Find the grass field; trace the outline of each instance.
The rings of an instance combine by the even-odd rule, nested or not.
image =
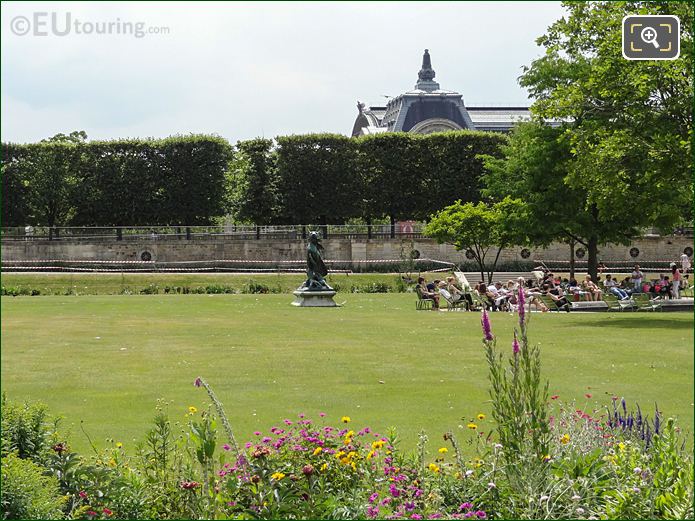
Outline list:
[[[415,312],[413,294],[339,294],[336,300],[347,304],[340,309],[297,309],[290,306],[290,295],[183,295],[2,297],[2,388],[12,400],[41,400],[65,418],[63,424],[71,433],[71,446],[84,452],[88,446],[79,422],[102,448],[108,436],[129,444],[142,438],[154,415],[157,397],[169,400],[172,418],[182,420],[188,406],[206,404],[205,392],[192,386],[195,376],[204,376],[222,399],[240,441],[253,439],[253,430],[265,430],[302,412],[313,418],[323,411],[333,423],[348,414],[357,428],[368,425],[382,432],[395,425],[406,448],[414,448],[419,430],[425,429],[433,440],[479,412],[488,413],[487,380],[478,313]],[[693,424],[693,315],[685,313],[623,314],[532,314],[530,338],[542,346],[544,374],[550,379],[550,392],[566,400],[576,399],[578,408],[593,408],[609,404],[612,395],[621,396],[651,412],[655,401],[666,415],[676,416],[686,431]],[[515,316],[496,312],[491,319],[501,347],[510,345]]]

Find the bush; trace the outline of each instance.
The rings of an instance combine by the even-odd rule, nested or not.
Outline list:
[[[151,284],[142,289],[138,292],[141,294],[145,294],[149,295],[154,294],[159,294],[159,288],[157,284]]]
[[[62,506],[64,502],[55,477],[43,475],[43,469],[32,461],[18,457],[14,452],[2,458],[2,483],[1,496],[3,519],[59,519],[63,518]]]
[[[387,293],[392,291],[391,287],[388,283],[384,282],[374,282],[374,283],[358,286],[353,285],[351,289],[351,293]]]
[[[13,451],[21,458],[27,458],[37,461],[42,461],[48,452],[54,436],[56,421],[51,424],[48,418],[46,405],[40,403],[28,404],[17,404],[9,402],[3,392],[0,404],[1,418],[1,450],[3,456]]]

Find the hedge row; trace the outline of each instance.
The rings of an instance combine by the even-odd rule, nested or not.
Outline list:
[[[2,226],[91,226],[204,225],[231,213],[236,221],[257,224],[339,224],[358,217],[369,223],[376,219],[425,219],[434,211],[457,200],[472,201],[479,199],[479,180],[482,170],[481,154],[496,155],[505,137],[499,134],[465,131],[425,135],[393,133],[355,139],[333,134],[309,134],[243,141],[233,147],[221,137],[198,135],[143,140],[85,141],[83,135],[60,136],[35,144],[2,143]]]

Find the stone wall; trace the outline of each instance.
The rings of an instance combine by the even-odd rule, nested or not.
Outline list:
[[[151,260],[162,262],[229,260],[257,260],[276,261],[303,260],[305,256],[305,243],[301,240],[282,240],[262,239],[258,240],[198,239],[189,240],[172,238],[158,238],[133,241],[94,241],[54,240],[3,241],[2,246],[2,261],[57,260],[141,261],[145,252],[149,253]],[[440,245],[429,239],[347,239],[331,238],[323,241],[326,259],[345,261],[399,260],[414,249],[419,252],[419,257],[458,263],[466,261],[465,254],[446,244]],[[648,236],[634,241],[630,246],[608,245],[600,248],[599,259],[606,261],[623,261],[627,263],[651,261],[676,261],[687,247],[693,248],[692,238],[685,236]],[[503,251],[499,261],[569,260],[569,245],[555,244],[545,249],[529,249],[527,259],[522,254],[522,248],[517,247]],[[633,248],[639,249],[638,257],[632,257],[629,251]]]

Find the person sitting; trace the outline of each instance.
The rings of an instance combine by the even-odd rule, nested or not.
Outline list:
[[[629,299],[629,296],[627,292],[619,287],[618,283],[614,280],[610,274],[606,274],[606,279],[604,283],[604,287],[612,294],[621,300]]]
[[[542,294],[551,298],[556,303],[557,307],[565,309],[566,313],[570,311],[571,305],[570,303],[564,295],[558,295],[556,290],[550,287],[547,283],[542,286]]]
[[[502,287],[502,283],[498,281],[499,282],[489,285],[487,289],[490,294],[495,306],[495,310],[502,310],[506,309],[507,297],[506,292],[503,291]]]
[[[592,280],[591,275],[587,274],[582,284],[584,290],[590,293],[591,300],[594,301],[600,300],[602,295],[602,291],[598,287]]]
[[[574,300],[582,300],[591,301],[591,296],[590,292],[585,291],[581,289],[577,280],[573,278],[571,278],[567,287],[567,292],[575,297]]]
[[[426,282],[426,280],[424,277],[420,276],[416,285],[415,288],[420,298],[424,300],[432,300],[433,304],[432,309],[436,311],[439,309],[439,294],[434,291],[429,291],[429,286]]]
[[[448,292],[452,295],[453,301],[457,301],[464,300],[466,303],[466,309],[471,310],[473,306],[472,298],[470,294],[462,290],[456,283],[456,279],[453,275],[446,278],[446,288]]]
[[[494,302],[494,295],[488,291],[488,287],[484,281],[480,281],[476,287],[476,291],[488,308],[489,307],[492,311],[497,310]]]
[[[660,276],[660,280],[655,283],[653,287],[653,293],[658,297],[666,298],[670,298],[671,294],[671,283],[669,277],[662,274]]]

